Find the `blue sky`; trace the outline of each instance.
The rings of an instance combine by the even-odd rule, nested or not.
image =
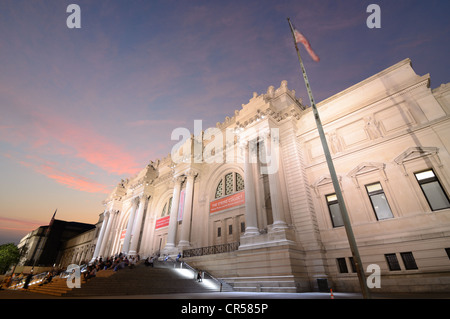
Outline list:
[[[301,49],[315,99],[320,101],[406,58],[411,58],[415,71],[420,75],[430,73],[432,89],[450,81],[450,68],[447,62],[450,44],[449,1],[424,1],[299,0],[291,1],[203,1],[41,0],[1,0],[0,7],[0,165],[4,183],[0,183],[0,243],[17,241],[29,231],[48,222],[57,207],[59,219],[95,223],[103,209],[101,202],[119,181],[134,174],[150,161],[166,156],[177,141],[170,141],[171,131],[179,126],[193,130],[194,119],[202,119],[204,129],[231,115],[252,97],[253,92],[264,93],[270,85],[278,87],[283,79],[307,105],[308,100],[286,17],[290,18],[307,37],[321,61],[316,63]],[[367,6],[373,2],[381,7],[381,29],[370,29],[366,26]],[[68,29],[66,8],[73,2],[81,7],[81,29]]]

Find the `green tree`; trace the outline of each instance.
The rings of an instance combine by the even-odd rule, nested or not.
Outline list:
[[[18,262],[20,257],[20,253],[18,248],[15,244],[11,243],[7,244],[0,245],[0,274],[4,274],[9,268],[12,265]]]

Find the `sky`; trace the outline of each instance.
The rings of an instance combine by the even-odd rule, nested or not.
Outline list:
[[[320,61],[315,63],[301,46],[301,51],[315,100],[319,102],[407,58],[411,58],[414,69],[418,75],[431,74],[431,89],[450,81],[450,24],[449,20],[450,4],[448,0],[409,1],[343,0],[242,0],[236,1],[126,0],[0,0],[0,216],[0,244],[19,241],[26,234],[39,226],[48,224],[55,210],[57,219],[95,224],[103,210],[102,202],[122,178],[131,177],[153,160],[167,156],[178,141],[170,139],[174,128],[183,127],[193,132],[194,120],[202,120],[203,128],[213,127],[250,100],[254,91],[262,95],[271,84],[277,88],[284,79],[308,105],[308,99],[287,20],[287,16],[309,40]],[[368,28],[366,21],[370,14],[366,12],[368,4],[378,4],[381,11],[381,28]],[[66,12],[68,5],[73,3],[80,7],[81,28],[68,28],[66,21],[71,13]]]

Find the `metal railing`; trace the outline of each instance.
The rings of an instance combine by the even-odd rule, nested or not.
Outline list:
[[[240,243],[238,242],[232,242],[234,243],[229,243],[225,244],[210,246],[183,250],[183,256],[184,258],[191,257],[207,255],[224,253],[229,252],[236,251],[239,247]]]
[[[194,280],[197,280],[197,276],[200,271],[202,279],[210,279],[216,283],[219,288],[219,292],[226,291],[234,291],[233,287],[229,284],[221,279],[217,278],[208,272],[208,271],[196,269],[184,260],[176,260],[170,257],[168,257],[161,260],[155,260],[155,266],[158,267],[165,266],[169,268],[174,268],[183,269],[187,269],[191,271]]]
[[[222,292],[225,287],[227,291],[233,291],[233,289],[231,285],[221,279],[217,278],[208,272],[203,270],[198,270],[193,267],[186,262],[187,261],[184,261],[180,262],[180,268],[185,268],[191,270],[196,278],[196,273],[197,275],[199,271],[200,272],[202,273],[202,279],[208,279],[208,278],[214,281],[219,287],[219,292]]]

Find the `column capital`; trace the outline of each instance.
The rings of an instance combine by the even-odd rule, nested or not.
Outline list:
[[[150,195],[143,193],[135,197],[140,201],[138,202],[140,202],[147,199],[147,197],[148,199]]]
[[[184,175],[176,175],[178,176],[173,176],[172,181],[173,182],[176,184],[180,184],[184,181],[185,177]]]
[[[185,176],[188,178],[194,178],[199,175],[198,171],[194,169],[191,168],[189,169],[185,172]]]

